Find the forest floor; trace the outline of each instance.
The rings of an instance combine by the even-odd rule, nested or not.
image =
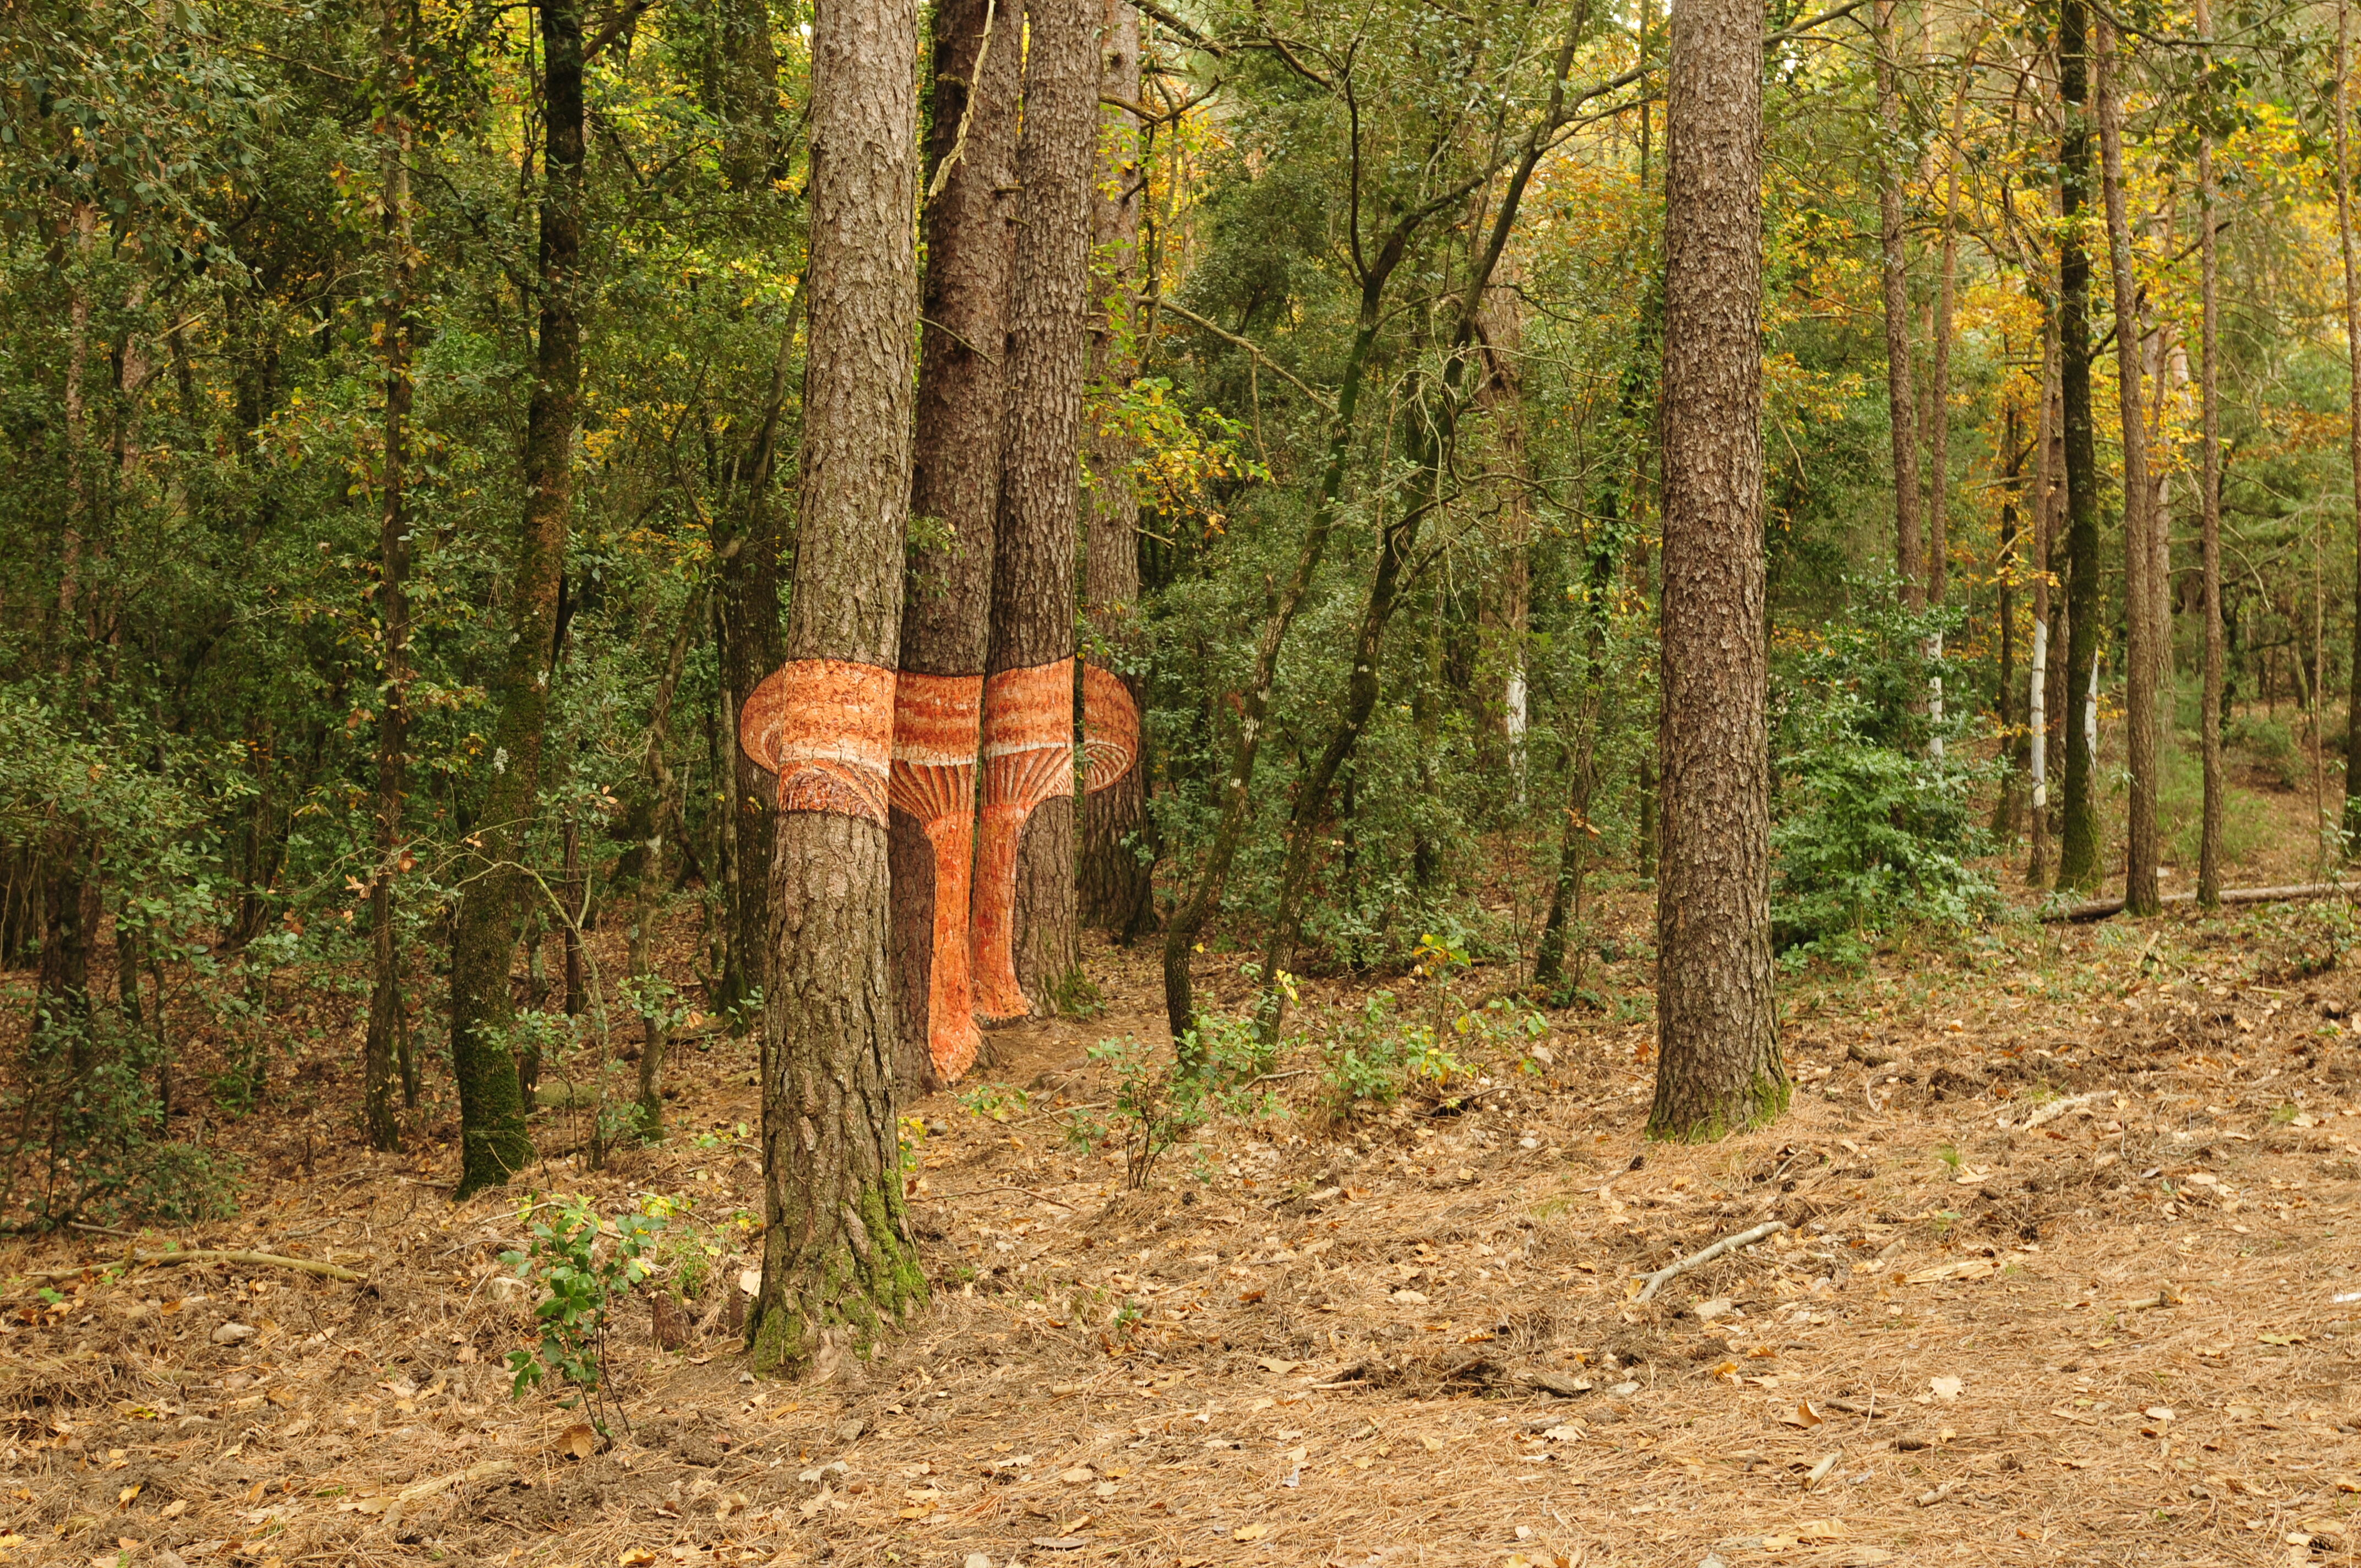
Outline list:
[[[1644,959],[1652,898],[1626,884],[1599,896],[1597,1004],[1560,1011],[1521,1065],[1503,1047],[1456,1089],[1334,1115],[1311,1044],[1279,1067],[1285,1113],[1214,1122],[1129,1191],[1116,1152],[1066,1142],[1058,1114],[1112,1098],[1096,1040],[1163,1035],[1153,953],[1092,948],[1104,1013],[1003,1030],[968,1086],[923,1102],[913,1210],[936,1292],[931,1307],[825,1383],[754,1382],[733,1333],[760,1198],[752,1045],[720,1040],[680,1057],[669,1139],[589,1170],[554,1156],[507,1192],[453,1206],[456,1152],[423,1138],[401,1158],[364,1153],[350,1134],[354,1041],[331,1029],[293,1061],[275,1107],[217,1132],[250,1161],[245,1217],[141,1239],[331,1260],[364,1277],[355,1285],[252,1264],[121,1269],[126,1240],[82,1233],[0,1249],[0,1563],[647,1564],[1413,1564],[2334,1563],[2361,1546],[2361,975],[2338,959],[2355,927],[2341,903],[2061,927],[2016,914],[1960,942],[1898,944],[1856,973],[1801,973],[1782,981],[1795,1106],[1771,1127],[1698,1147],[1642,1140],[1652,1069]],[[499,1283],[526,1191],[583,1194],[608,1213],[658,1195],[677,1213],[675,1249],[643,1296],[686,1290],[686,1349],[657,1349],[652,1299],[629,1302],[609,1355],[628,1429],[600,1449],[548,1393],[511,1399],[502,1356],[532,1340],[524,1307]],[[1792,1228],[1634,1302],[1632,1277],[1773,1218]],[[1367,988],[1312,979],[1298,1015],[1314,1042]],[[1206,954],[1205,1004],[1242,1006],[1241,954]],[[2233,880],[2302,880],[2301,850]],[[561,1110],[538,1119],[544,1149],[571,1142]],[[2301,825],[2310,800],[2258,795]],[[90,1266],[38,1293],[28,1273]]]

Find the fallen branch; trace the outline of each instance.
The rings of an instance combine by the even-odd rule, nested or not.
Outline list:
[[[2307,900],[2361,892],[2361,883],[2334,882],[2271,887],[2222,890],[2219,899],[2220,905],[2231,906]],[[2045,923],[2091,923],[2122,913],[2126,900],[2119,897],[2092,901],[2065,906],[2041,916]],[[2193,892],[2166,895],[2160,902],[2165,905],[2190,905],[2197,901]]]
[[[995,1192],[1011,1192],[1019,1193],[1075,1213],[1081,1212],[1074,1206],[1051,1198],[1029,1189],[1010,1185],[992,1185],[978,1188],[927,1194],[930,1198],[942,1199],[975,1196]]]
[[[1772,1220],[1722,1239],[1652,1274],[1634,1277],[1641,1288],[1633,1296],[1634,1301],[1642,1303],[1652,1300],[1662,1287],[1672,1279],[1714,1261],[1728,1254],[1754,1244],[1790,1228],[1784,1221]]]
[[[2111,1101],[2116,1091],[2110,1089],[2081,1093],[2049,1102],[2036,1108],[2022,1124],[2023,1130],[2032,1130],[2103,1100]]]
[[[218,1262],[236,1265],[289,1268],[345,1282],[360,1282],[361,1275],[332,1264],[270,1254],[230,1250],[203,1249],[133,1255],[121,1261],[137,1267],[160,1267],[189,1264]],[[91,1271],[115,1266],[114,1261],[102,1261],[18,1277],[21,1284],[35,1285],[79,1277]]]

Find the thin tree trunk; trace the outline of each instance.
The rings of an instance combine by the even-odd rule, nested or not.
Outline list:
[[[2157,696],[2158,672],[2151,518],[2154,495],[2148,471],[2137,285],[2128,223],[2114,29],[2103,17],[2097,23],[2097,111],[2102,146],[2102,178],[2113,280],[2122,447],[2126,622],[2126,752],[2129,775],[2125,899],[2127,912],[2137,916],[2159,912],[2158,869],[2159,858]]]
[[[776,149],[777,74],[767,0],[730,0],[719,7],[719,98],[723,126],[720,168],[725,181],[736,190],[757,189],[770,179]]]
[[[511,590],[511,638],[496,688],[500,704],[492,739],[493,772],[477,834],[485,865],[461,900],[453,939],[450,1046],[461,1106],[462,1170],[456,1197],[502,1184],[532,1157],[516,1062],[505,1035],[511,1011],[509,979],[516,916],[528,883],[520,861],[539,802],[540,769],[573,493],[572,459],[581,378],[579,301],[584,146],[582,14],[579,0],[541,0],[544,111],[544,189],[540,204],[539,326],[523,458],[525,497]]]
[[[1131,475],[1135,445],[1119,429],[1085,431],[1093,484],[1084,550],[1084,609],[1093,662],[1116,676],[1129,696],[1135,714],[1144,705],[1146,641],[1139,620],[1138,498]],[[1140,162],[1140,126],[1129,111],[1110,107],[1102,117],[1102,159],[1093,206],[1093,228],[1101,264],[1093,283],[1104,298],[1093,302],[1093,375],[1110,390],[1126,386],[1138,374],[1138,348],[1132,301],[1137,268],[1139,214],[1145,182]],[[1079,878],[1080,918],[1126,943],[1153,916],[1149,866],[1139,851],[1148,832],[1146,769],[1135,764],[1111,785],[1084,796]],[[1103,12],[1100,50],[1102,91],[1107,97],[1137,103],[1142,90],[1138,14],[1126,0],[1099,0]]]
[[[2218,400],[2218,277],[2215,193],[2211,134],[2201,127],[2197,153],[2201,231],[2202,582],[2204,646],[2202,684],[2201,751],[2203,784],[2197,899],[2203,907],[2218,907],[2221,897],[2221,844],[2224,806],[2222,735],[2224,645],[2221,589],[2221,450]],[[2353,259],[2347,182],[2340,178],[2340,225],[2345,251],[2349,349],[2356,344]],[[2196,0],[2195,21],[2210,68],[2211,20],[2209,0]],[[2345,128],[2341,98],[2344,71],[2340,63],[2340,111],[2336,126],[2340,172],[2344,172]],[[2348,719],[2347,827],[2352,828],[2353,759]],[[2361,412],[2361,375],[2351,382],[2355,411]],[[2357,494],[2361,494],[2361,448],[2355,456]],[[2361,680],[2361,657],[2356,657],[2356,680]]]
[[[894,1101],[896,1045],[886,817],[910,472],[915,326],[917,0],[820,0],[813,15],[807,350],[797,556],[783,667],[766,684],[796,699],[779,731],[776,850],[771,884],[774,943],[765,1018],[763,1125],[766,1206],[763,1278],[748,1326],[755,1370],[766,1374],[828,1373],[840,1355],[874,1343],[886,1320],[919,1306],[927,1294],[903,1196]],[[747,728],[760,732],[763,705],[750,697]]]
[[[2024,751],[2023,736],[2015,721],[2015,659],[2014,620],[2016,609],[2015,581],[2019,574],[2020,504],[2024,484],[2020,407],[2013,397],[2004,401],[2002,436],[2003,482],[1999,524],[1998,571],[1996,711],[2004,737],[2000,759],[2003,770],[1993,823],[1996,836],[2014,836],[2018,821]]]
[[[1928,411],[1927,550],[1927,595],[1929,605],[1940,609],[1947,599],[1949,509],[1949,401],[1958,266],[1957,229],[1966,95],[1976,67],[1972,49],[1962,64],[1950,117],[1950,143],[1940,254],[1938,287],[1933,324]],[[1928,641],[1929,656],[1938,667],[1929,679],[1930,756],[1940,759],[1944,751],[1943,633],[1938,630]]]
[[[2033,621],[2027,691],[2029,850],[2026,879],[2036,889],[2047,883],[2049,842],[2049,747],[2050,707],[2048,691],[2053,643],[2051,587],[2057,468],[2052,450],[2057,439],[2055,370],[2057,360],[2055,312],[2044,309],[2033,506]]]
[[[1881,133],[1879,199],[1882,280],[1894,500],[1896,557],[1903,603],[1913,611],[1924,607],[1925,551],[1920,508],[1920,485],[1905,223],[1905,172],[1903,108],[1894,47],[1894,0],[1878,0],[1874,7],[1876,96]]]
[[[386,0],[380,29],[382,66],[388,79],[386,125],[381,128],[382,244],[386,273],[381,334],[384,399],[378,605],[383,647],[377,762],[376,865],[369,890],[373,968],[372,997],[364,1046],[364,1130],[373,1148],[398,1149],[401,1127],[395,1107],[398,1043],[407,1025],[395,889],[403,837],[403,798],[406,792],[410,618],[407,593],[410,540],[404,508],[407,420],[412,403],[409,306],[413,280],[408,170],[411,127],[399,96],[406,88],[407,60],[399,35],[401,8],[397,0]]]
[[[1792,1092],[1778,1045],[1769,921],[1769,777],[1765,565],[1762,504],[1761,256],[1760,191],[1763,14],[1761,0],[1690,0],[1672,9],[1667,108],[1673,132],[1667,174],[1662,630],[1663,842],[1658,909],[1658,1059],[1650,1134],[1686,1140],[1713,1138],[1775,1117]]]
[[[2334,148],[2337,205],[2343,275],[2343,311],[2348,353],[2348,415],[2347,453],[2356,504],[2361,507],[2361,267],[2357,267],[2350,144],[2351,89],[2351,10],[2349,0],[2338,0],[2335,57]],[[2347,761],[2342,828],[2347,854],[2361,844],[2361,747],[2353,743],[2354,714],[2361,712],[2361,612],[2356,613],[2347,731]],[[2356,605],[2361,608],[2361,531],[2356,531]],[[2206,243],[2212,244],[2210,219]]]
[[[993,575],[991,633],[983,699],[984,761],[974,886],[974,978],[978,1012],[995,1020],[1056,1012],[1059,990],[1080,964],[1075,890],[1077,858],[1076,786],[1075,549],[1080,501],[1077,469],[1087,343],[1092,204],[1096,147],[1098,65],[1089,0],[1032,0],[1027,8],[1024,108],[1016,156],[1018,224],[1008,325],[1007,411]]]
[[[2090,127],[2087,121],[2089,15],[2083,0],[2059,0],[2059,72],[2064,120],[2060,147],[2059,323],[2068,556],[2066,671],[2070,692],[2088,675],[2095,680],[2103,590],[2097,506],[2098,479],[2092,394],[2092,347],[2089,315],[2090,262],[2084,241],[2084,212],[2091,179]],[[2102,841],[2096,798],[2097,773],[2095,737],[2091,723],[2066,724],[2063,812],[2057,883],[2061,888],[2092,888],[2102,876]]]

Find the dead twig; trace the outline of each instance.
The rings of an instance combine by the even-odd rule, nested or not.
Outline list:
[[[1772,1220],[1722,1239],[1650,1275],[1636,1277],[1642,1287],[1633,1298],[1634,1301],[1643,1303],[1653,1299],[1662,1286],[1677,1277],[1710,1263],[1728,1254],[1752,1245],[1790,1228],[1784,1221]]]
[[[324,1262],[255,1252],[214,1249],[203,1249],[133,1255],[119,1261],[136,1267],[161,1267],[180,1265],[217,1262],[251,1266],[284,1267],[345,1282],[359,1282],[363,1277],[354,1271]],[[22,1276],[19,1282],[35,1286],[53,1280],[75,1277],[88,1272],[114,1266],[114,1259]]]

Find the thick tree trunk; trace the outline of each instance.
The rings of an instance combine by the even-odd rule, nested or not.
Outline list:
[[[2158,913],[2158,779],[2157,694],[2161,660],[2155,645],[2158,629],[2151,531],[2154,493],[2148,471],[2137,285],[2124,186],[2121,100],[2115,79],[2117,54],[2113,26],[2103,19],[2098,24],[2096,83],[2102,152],[2102,177],[2113,280],[2122,447],[2126,622],[2126,751],[2129,773],[2125,907],[2135,916]]]
[[[2202,587],[2204,644],[2202,691],[2201,743],[2202,794],[2197,901],[2208,908],[2219,906],[2222,890],[2221,847],[2224,804],[2223,748],[2222,744],[2224,646],[2221,587],[2221,446],[2218,401],[2218,264],[2216,249],[2216,200],[2211,133],[2201,128],[2197,152],[2201,259]],[[2356,320],[2348,181],[2344,169],[2346,134],[2342,102],[2345,61],[2339,60],[2340,110],[2337,120],[2341,234],[2344,246],[2349,350],[2361,343],[2361,320]],[[2195,23],[2210,65],[2211,21],[2209,0],[2196,0]],[[2347,831],[2353,830],[2354,757],[2348,717]],[[2361,375],[2351,381],[2352,411],[2361,415]],[[2361,455],[2355,456],[2356,495],[2361,495]],[[2356,681],[2361,681],[2361,656],[2356,656]],[[2361,427],[2356,427],[2352,440],[2361,444]]]
[[[408,1027],[394,890],[402,842],[403,797],[406,792],[410,620],[407,593],[410,541],[404,506],[407,421],[412,402],[409,309],[413,266],[408,175],[410,126],[400,106],[390,107],[382,132],[382,245],[386,271],[381,344],[384,399],[378,604],[383,651],[377,758],[376,865],[369,889],[373,967],[372,999],[364,1046],[364,1130],[373,1148],[398,1149],[401,1130],[395,1104],[401,1041]],[[398,104],[407,64],[399,36],[401,5],[390,2],[385,7],[380,38],[390,104]]]
[[[476,833],[484,864],[460,902],[451,951],[452,997],[450,1045],[461,1106],[462,1167],[457,1197],[504,1183],[532,1155],[515,1058],[505,1038],[510,1014],[509,977],[516,917],[529,882],[520,862],[539,803],[540,770],[573,491],[572,461],[581,378],[579,301],[584,146],[582,14],[579,0],[542,0],[545,116],[544,183],[540,208],[539,328],[523,457],[525,498],[511,588],[511,636],[497,686],[499,707],[492,740],[493,772]]]
[[[1896,562],[1904,604],[1914,610],[1924,606],[1925,554],[1920,507],[1921,497],[1905,224],[1905,170],[1903,110],[1894,50],[1894,0],[1877,0],[1874,9],[1876,98],[1882,136],[1879,174],[1881,265],[1894,500]]]
[[[2356,505],[2361,508],[2361,265],[2357,265],[2350,144],[2351,91],[2351,10],[2349,0],[2338,0],[2335,58],[2334,155],[2343,289],[2343,315],[2348,352],[2348,412],[2347,455]],[[2361,746],[2354,743],[2355,714],[2361,714],[2361,609],[2356,614],[2347,729],[2347,756],[2342,828],[2347,856],[2361,847]],[[2361,607],[2361,531],[2356,531],[2356,605]],[[2210,214],[2207,246],[2213,243]],[[2218,496],[2210,502],[2218,510]]]
[[[2095,678],[2103,597],[2089,309],[2090,264],[2083,238],[2091,170],[2090,128],[2084,114],[2088,93],[2088,10],[2082,0],[2059,0],[2059,86],[2064,119],[2060,148],[2059,326],[2065,475],[2068,636],[2065,660],[2067,712],[2073,714],[2083,680]],[[2097,809],[2097,760],[2092,725],[2070,720],[2066,728],[2064,782],[2058,886],[2077,889],[2094,886],[2102,875],[2102,839]]]
[[[912,512],[939,525],[941,545],[913,559],[902,615],[898,705],[912,720],[898,729],[891,829],[895,961],[901,1030],[900,1080],[917,1089],[962,1073],[977,1054],[970,927],[982,690],[989,636],[995,528],[1005,406],[1005,358],[1014,247],[1015,155],[1023,47],[1021,0],[945,0],[934,17],[935,93],[929,133],[922,356],[917,391]],[[933,720],[921,732],[917,704],[924,697]]]
[[[1018,223],[1008,329],[1005,444],[994,561],[991,637],[983,704],[984,755],[973,916],[977,1010],[998,1020],[1054,1012],[1059,987],[1081,964],[1075,901],[1076,804],[1075,551],[1080,498],[1077,471],[1086,345],[1098,82],[1093,5],[1088,0],[1035,0],[1028,5],[1022,132],[1016,156]]]
[[[1692,0],[1672,9],[1668,106],[1662,628],[1662,841],[1658,918],[1658,1059],[1650,1134],[1686,1140],[1716,1137],[1775,1117],[1792,1092],[1778,1045],[1768,908],[1769,804],[1765,565],[1762,507],[1761,255],[1760,192],[1763,10],[1761,0]]]
[[[1146,641],[1139,621],[1138,497],[1130,474],[1135,444],[1117,429],[1094,429],[1084,432],[1093,485],[1085,543],[1083,611],[1091,641],[1090,660],[1120,679],[1136,712],[1144,707]],[[1140,205],[1145,194],[1138,124],[1128,111],[1110,107],[1102,117],[1101,165],[1093,208],[1097,256],[1092,352],[1093,378],[1113,390],[1128,385],[1139,368],[1133,291],[1137,280]],[[1140,854],[1148,832],[1146,768],[1136,764],[1112,784],[1083,797],[1079,890],[1081,919],[1126,944],[1153,916],[1149,861]],[[1106,97],[1141,101],[1139,16],[1127,0],[1097,0],[1103,10],[1099,43],[1102,91]]]
[[[774,944],[765,1019],[763,1106],[766,1223],[762,1284],[748,1325],[755,1370],[770,1375],[820,1370],[876,1340],[885,1320],[920,1305],[926,1293],[902,1192],[894,1099],[896,1047],[886,813],[910,477],[913,345],[918,311],[914,222],[916,208],[917,0],[821,0],[812,32],[809,323],[797,555],[783,667],[769,679],[794,698],[782,754],[763,742],[760,704],[748,702],[748,737],[778,764],[776,846],[771,887]]]

